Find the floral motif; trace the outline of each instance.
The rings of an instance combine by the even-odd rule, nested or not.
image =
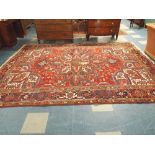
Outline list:
[[[11,59],[0,69],[0,107],[11,106],[42,105],[52,105],[75,104],[123,103],[132,103],[155,102],[155,66],[148,60],[130,43],[105,43],[107,44],[73,45],[26,45]]]
[[[116,92],[116,95],[119,97],[125,97],[129,94],[128,93],[127,91],[118,91],[120,92]]]

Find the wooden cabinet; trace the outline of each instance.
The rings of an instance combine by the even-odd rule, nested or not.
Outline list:
[[[13,24],[14,20],[3,20],[5,21],[0,21],[0,33],[1,43],[2,45],[0,46],[5,46],[9,47],[15,45],[17,43],[16,34],[14,30],[14,28]]]
[[[25,34],[22,26],[21,21],[20,19],[16,19],[18,20],[14,20],[14,22],[12,22],[14,30],[15,34],[16,32],[16,37],[23,38]]]
[[[88,20],[87,23],[87,40],[89,40],[89,36],[91,35],[96,36],[101,36],[112,35],[114,37],[116,34],[116,38],[117,40],[118,36],[120,25],[121,20],[119,19],[106,19],[102,20],[90,19],[92,20]]]
[[[147,30],[147,44],[145,49],[145,53],[149,55],[154,61],[155,59],[155,23],[149,23],[151,24],[146,24]]]
[[[2,43],[2,39],[0,35],[0,47],[1,49],[3,44]]]
[[[0,20],[0,48],[3,47],[10,47],[16,44],[17,43],[17,39],[18,37],[23,38],[26,33],[25,34],[26,29],[26,25],[32,24],[32,21],[25,19],[26,20],[14,19],[2,19],[4,20]],[[23,27],[23,20],[25,24]]]
[[[87,27],[86,23],[87,25],[87,20],[85,19],[74,19],[72,20],[73,26],[73,32],[76,33],[86,33]]]
[[[135,24],[139,26],[140,27],[144,27],[144,19],[130,19],[130,27],[133,27],[133,24]]]
[[[66,40],[66,39],[68,40],[73,39],[73,31],[72,20],[66,19],[50,19],[46,20],[42,19],[38,19],[34,21],[36,28],[37,35],[38,39],[38,42],[40,42],[40,40]]]
[[[21,23],[24,34],[26,34],[26,32],[27,28],[31,26],[34,22],[34,19],[20,19],[20,23]]]

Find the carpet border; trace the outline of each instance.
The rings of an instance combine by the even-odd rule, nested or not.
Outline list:
[[[107,103],[110,101],[105,101],[91,102],[91,100],[89,101],[85,101],[88,103],[78,103],[78,101],[72,101],[68,103],[62,103],[64,104],[57,103],[53,103],[51,100],[51,103],[45,101],[44,103],[40,102],[40,103],[36,105],[35,103],[31,103],[22,105],[24,103],[16,103],[12,105],[8,103],[6,103],[10,105],[3,105],[3,102],[0,106],[0,108],[15,107],[24,107],[33,106],[31,107],[38,106],[56,106],[73,105],[96,105],[113,104],[124,104],[124,103],[125,102],[119,101],[114,101],[110,103]],[[94,46],[108,44],[108,43],[96,43],[86,42],[88,43],[83,42],[85,43],[81,43],[65,44],[41,44],[42,45],[47,45],[55,47],[72,45],[79,46],[77,45],[84,46]],[[122,44],[128,43],[132,45],[134,49],[138,50],[139,54],[144,58],[149,61],[152,65],[155,65],[151,59],[144,53],[143,52],[135,43],[131,42],[109,42],[110,45],[111,44],[115,44],[124,43]],[[29,44],[25,44],[22,46],[11,56],[0,66],[0,70],[1,69],[12,59],[26,46],[30,45],[39,46],[40,44],[36,44],[30,43]],[[146,99],[150,101],[137,101],[131,102],[130,100],[130,103],[125,103],[125,104],[152,104],[155,103],[155,101],[153,98],[152,102],[150,99]]]
[[[101,102],[92,102],[90,101],[86,103],[80,102],[80,103],[72,101],[70,102],[72,103],[64,103],[63,101],[63,104],[50,102],[51,103],[45,102],[46,103],[41,103],[37,102],[40,104],[33,104],[33,103],[21,105],[24,103],[20,104],[20,102],[12,105],[11,106],[8,101],[8,104],[10,105],[0,105],[0,109],[2,108],[17,107],[43,107],[47,106],[45,107],[50,106],[70,106],[85,105],[105,105],[109,104],[113,105],[118,104],[118,105],[125,104],[129,104],[127,105],[132,104],[155,104],[155,100],[151,100],[153,101],[140,101],[126,102],[128,103],[120,101],[119,103],[119,101],[111,102],[112,103],[104,102],[105,103]]]

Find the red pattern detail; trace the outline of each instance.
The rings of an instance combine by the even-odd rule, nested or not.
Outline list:
[[[9,61],[0,69],[0,107],[13,106],[42,105],[53,105],[76,104],[87,104],[118,103],[132,103],[155,102],[155,66],[147,59],[130,43],[104,43],[106,44],[74,45],[65,45],[61,46],[55,45],[56,46],[48,45],[26,45]]]

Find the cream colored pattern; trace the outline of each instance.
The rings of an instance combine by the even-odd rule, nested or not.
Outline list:
[[[92,111],[95,112],[100,112],[109,111],[113,111],[113,108],[111,104],[105,104],[103,105],[92,105],[91,108],[92,106]]]
[[[128,40],[123,36],[118,36],[118,40],[115,42],[127,42]]]
[[[136,33],[132,30],[127,30],[128,35],[129,34],[131,34]]]
[[[119,131],[115,131],[111,132],[96,132],[96,135],[121,135],[121,132]]]
[[[140,44],[145,45],[146,45],[146,40],[142,41],[139,41]]]
[[[46,126],[48,118],[49,113],[28,113],[27,115],[24,123],[20,133],[23,134],[40,134],[45,133]]]
[[[120,26],[121,29],[129,29],[126,25],[122,24]]]
[[[143,38],[139,35],[131,35],[132,37],[138,39]]]

